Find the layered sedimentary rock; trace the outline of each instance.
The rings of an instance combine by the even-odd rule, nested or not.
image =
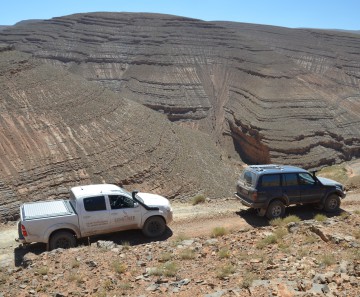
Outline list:
[[[170,198],[182,198],[201,193],[209,197],[222,197],[231,195],[233,182],[235,178],[233,168],[229,167],[210,137],[204,133],[179,126],[169,121],[167,117],[137,103],[123,98],[96,83],[90,82],[79,76],[32,58],[27,54],[18,52],[7,46],[1,46],[0,54],[0,220],[13,219],[18,215],[18,207],[21,202],[28,201],[68,197],[68,189],[76,184],[99,183],[114,183],[122,185],[130,190],[135,188],[161,194]]]
[[[14,27],[0,32],[0,41],[13,45],[19,50],[31,53],[53,65],[61,67],[98,83],[116,92],[124,98],[130,99],[167,115],[170,120],[205,132],[232,157],[238,156],[247,163],[277,162],[295,164],[311,168],[360,156],[359,130],[360,92],[360,35],[345,32],[295,29],[226,22],[208,22],[167,15],[116,13],[93,13],[89,14],[78,14]]]

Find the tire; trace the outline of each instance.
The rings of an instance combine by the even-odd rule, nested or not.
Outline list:
[[[278,200],[274,200],[276,201],[271,202],[268,207],[266,212],[266,216],[269,220],[277,218],[283,217],[285,213],[285,208],[284,204],[280,201]]]
[[[68,231],[60,231],[58,232],[57,232],[51,236],[49,244],[49,249],[51,250],[59,248],[68,249],[76,246],[76,239],[73,233],[72,233]]]
[[[160,236],[164,234],[166,230],[166,224],[163,218],[158,216],[154,216],[149,218],[148,218],[145,223],[142,230],[143,234],[148,237],[156,237]]]
[[[326,198],[324,206],[324,210],[327,212],[335,212],[339,210],[340,206],[340,198],[336,194],[332,194]]]

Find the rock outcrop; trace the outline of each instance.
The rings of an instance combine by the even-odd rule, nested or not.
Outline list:
[[[239,157],[247,163],[275,162],[295,164],[313,168],[360,156],[359,132],[360,92],[360,36],[349,32],[285,28],[226,22],[209,22],[167,15],[119,13],[92,13],[88,14],[77,14],[9,28],[0,32],[0,41],[14,45],[18,50],[31,53],[51,64],[68,70],[100,84],[116,92],[123,97],[137,102],[167,115],[170,120],[203,131],[226,150],[230,157]]]
[[[130,100],[125,99],[94,82],[90,82],[79,76],[32,58],[27,54],[18,52],[5,45],[0,52],[0,189],[0,220],[16,219],[19,214],[18,207],[20,202],[58,198],[67,198],[69,188],[77,184],[98,183],[119,183],[130,190],[135,188],[158,193],[171,198],[183,198],[200,193],[210,197],[231,196],[236,171],[226,162],[210,137],[204,133],[171,123],[165,116]]]

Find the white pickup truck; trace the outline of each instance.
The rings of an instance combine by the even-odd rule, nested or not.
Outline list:
[[[47,244],[48,249],[65,248],[75,247],[77,239],[94,235],[132,229],[141,229],[146,236],[155,237],[162,235],[166,229],[166,225],[172,221],[172,209],[168,200],[160,195],[134,192],[130,193],[118,186],[109,184],[78,186],[70,189],[70,200],[62,200],[26,203],[20,206],[20,219],[18,223],[19,243],[43,242]]]

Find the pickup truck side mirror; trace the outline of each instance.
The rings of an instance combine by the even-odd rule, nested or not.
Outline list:
[[[134,208],[135,208],[139,207],[139,203],[138,202],[134,202]]]

